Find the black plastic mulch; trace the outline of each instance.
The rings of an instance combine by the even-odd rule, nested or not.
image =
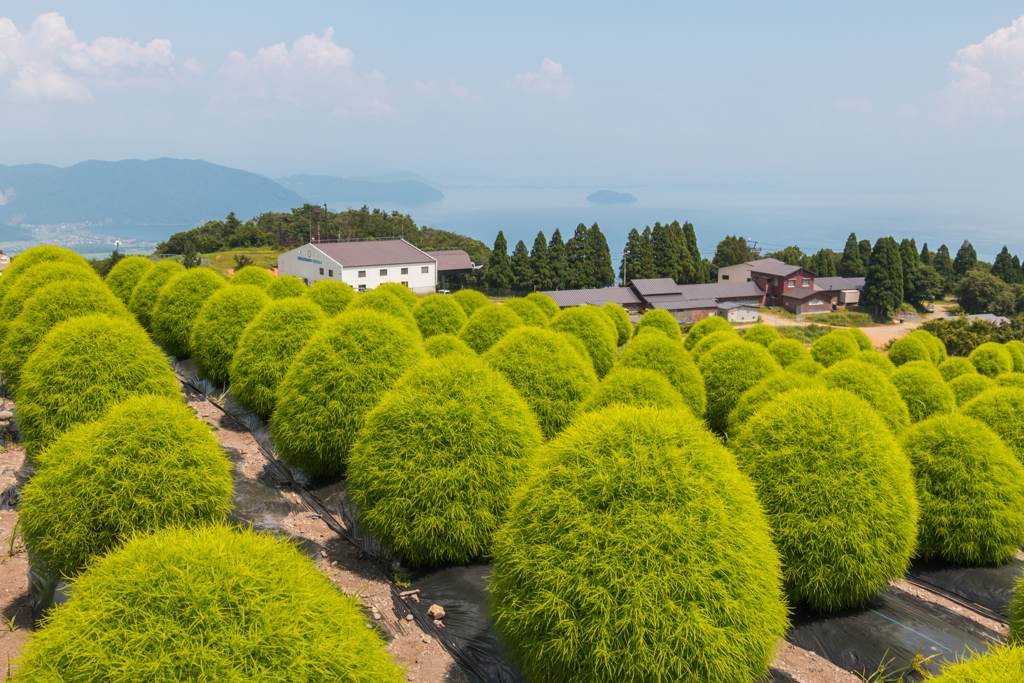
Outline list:
[[[1013,598],[1015,585],[1024,575],[1024,562],[1014,559],[1004,565],[987,567],[968,567],[939,562],[915,561],[906,575],[916,580],[919,584],[931,589],[947,592],[988,609],[1003,617],[1008,617],[1010,604]]]

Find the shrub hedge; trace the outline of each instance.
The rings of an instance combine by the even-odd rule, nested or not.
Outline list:
[[[428,357],[433,358],[440,358],[448,355],[459,354],[473,356],[477,354],[464,342],[453,334],[439,334],[428,338],[424,342],[424,349]]]
[[[232,507],[233,485],[231,467],[211,430],[180,400],[162,396],[136,396],[111,406],[99,420],[72,428],[35,459],[38,471],[23,490],[19,519],[28,545],[64,577],[77,573],[93,557],[105,553],[136,533],[149,533],[165,527],[188,527],[222,522]]]
[[[352,287],[343,282],[335,280],[318,280],[306,289],[304,296],[318,305],[328,317],[332,317],[343,311],[357,296]]]
[[[790,390],[750,417],[733,443],[739,465],[754,482],[762,506],[767,512],[777,546],[783,558],[785,585],[794,603],[805,603],[817,611],[828,612],[860,606],[906,570],[915,546],[918,511],[910,463],[879,416],[865,400],[847,392],[820,388]]]
[[[406,371],[425,357],[419,335],[407,329],[393,316],[370,310],[348,310],[327,322],[307,343],[292,363],[278,388],[276,408],[272,420],[274,441],[283,460],[290,465],[302,467],[312,477],[340,475],[344,473],[350,450],[369,412]]]
[[[67,249],[53,245],[39,245],[28,249],[12,258],[8,266],[4,269],[3,274],[0,278],[0,305],[10,288],[14,285],[23,273],[38,264],[48,262],[61,262],[89,266],[82,256]]]
[[[995,387],[981,393],[964,407],[962,412],[983,422],[999,435],[1015,454],[1019,461],[1024,462],[1024,390],[1010,387]]]
[[[620,347],[628,342],[633,332],[633,325],[629,313],[620,305],[612,302],[608,302],[601,306],[601,310],[609,317],[616,331],[617,337],[616,345]]]
[[[454,301],[450,295],[432,294],[421,300],[413,311],[413,315],[415,319],[419,330],[424,339],[443,334],[453,335],[457,333],[467,321],[467,316],[461,307]]]
[[[866,364],[854,358],[839,362],[818,375],[830,388],[848,391],[867,401],[879,414],[893,433],[899,436],[909,428],[911,424],[909,411],[900,393],[884,372],[871,365]]]
[[[995,342],[987,342],[975,348],[970,354],[968,359],[975,367],[980,374],[993,378],[999,375],[1013,370],[1013,357],[1003,344]]]
[[[113,680],[149,683],[166,680],[283,683],[287,681],[341,681],[345,683],[400,683],[404,677],[385,651],[381,637],[366,622],[356,598],[341,593],[325,575],[289,541],[250,530],[234,531],[221,525],[198,529],[167,529],[151,535],[138,536],[94,564],[74,582],[74,594],[68,602],[51,613],[24,651],[17,674],[18,681],[62,680],[66,681]]]
[[[605,314],[594,306],[566,308],[551,319],[549,325],[550,329],[577,337],[585,346],[598,377],[604,377],[614,365],[617,354],[617,333]]]
[[[679,393],[682,397],[686,406],[694,416],[702,416],[707,406],[707,400],[703,378],[696,365],[679,343],[671,340],[662,335],[644,335],[631,341],[624,349],[619,360],[619,366],[652,370],[661,373]]]
[[[522,319],[509,308],[489,304],[478,309],[471,315],[458,333],[458,337],[478,354],[485,353],[507,333],[523,325]]]
[[[998,375],[995,380],[998,386],[1007,387],[1014,387],[1024,389],[1024,374],[1013,372]]]
[[[845,331],[852,336],[861,351],[873,351],[873,345],[870,339],[862,329],[858,328],[850,328]]]
[[[938,365],[942,363],[947,357],[947,351],[944,343],[924,329],[918,328],[913,331],[909,336],[920,339],[928,349],[933,364]]]
[[[545,328],[548,322],[548,318],[534,302],[528,301],[524,298],[512,298],[501,305],[507,306],[518,315],[525,325],[537,328]]]
[[[410,312],[417,306],[420,300],[418,296],[408,286],[395,282],[386,282],[376,287],[374,291],[387,292],[393,295],[401,301]]]
[[[959,413],[936,416],[920,422],[903,435],[902,447],[912,463],[921,513],[918,540],[918,554],[926,560],[939,559],[962,565],[1001,564],[1011,559],[1024,542],[1024,468],[996,434],[979,420]]]
[[[17,280],[8,290],[0,306],[0,341],[6,338],[8,329],[19,316],[26,302],[41,288],[57,282],[88,282],[101,283],[99,277],[91,267],[72,262],[60,261],[45,261],[23,271]]]
[[[308,288],[301,279],[295,276],[283,275],[278,275],[266,288],[266,292],[271,299],[276,300],[284,298],[304,296]]]
[[[781,340],[781,336],[775,328],[765,324],[758,324],[746,330],[742,338],[747,341],[760,344],[766,348],[770,348],[773,343]]]
[[[189,357],[192,352],[192,332],[203,305],[210,296],[226,286],[226,281],[221,275],[209,268],[196,267],[173,276],[161,289],[151,315],[151,321],[153,338],[161,345],[168,354],[181,358]]]
[[[541,432],[527,404],[504,378],[478,358],[450,356],[424,362],[395,386],[366,417],[366,425],[352,451],[348,468],[349,490],[361,520],[386,547],[395,548],[409,565],[431,565],[447,562],[464,562],[489,555],[494,534],[505,516],[514,490],[526,474],[527,462],[541,442]]]
[[[855,338],[844,330],[835,330],[813,342],[810,351],[813,359],[827,368],[836,363],[853,357],[861,350]]]
[[[710,350],[719,344],[742,339],[733,331],[723,331],[719,332],[715,332],[705,336],[692,348],[690,352],[694,361],[699,363],[700,359]]]
[[[919,337],[907,336],[896,340],[891,346],[887,354],[890,361],[897,367],[909,362],[919,360],[931,362],[932,358],[929,348]]]
[[[949,382],[957,377],[967,374],[978,374],[974,364],[965,358],[957,357],[950,357],[938,366],[939,371],[945,381]]]
[[[653,309],[645,312],[638,322],[634,331],[634,338],[646,328],[651,327],[662,331],[671,340],[677,342],[682,341],[682,334],[679,323],[676,319],[669,311],[662,309]]]
[[[542,311],[546,317],[550,318],[557,314],[560,309],[557,303],[548,295],[541,292],[533,292],[524,297],[529,301],[535,303]]]
[[[379,288],[357,295],[346,309],[347,311],[370,310],[386,314],[396,318],[409,331],[419,335],[419,331],[415,319],[406,304],[390,290]]]
[[[590,362],[574,351],[564,335],[548,330],[525,326],[510,331],[489,350],[484,357],[487,364],[502,375],[526,402],[537,418],[543,436],[550,439],[569,425],[599,383]]]
[[[152,329],[152,311],[156,303],[160,290],[173,276],[187,271],[182,264],[172,259],[167,259],[159,262],[143,275],[133,292],[128,306],[130,311],[147,331]]]
[[[704,379],[707,400],[706,417],[711,428],[719,432],[723,432],[728,429],[728,417],[740,396],[759,382],[781,368],[770,353],[758,344],[744,343],[738,338],[713,347],[699,360],[698,367]]]
[[[134,255],[123,258],[110,270],[105,279],[105,283],[118,299],[127,307],[130,302],[133,291],[144,275],[154,267],[153,262],[147,257]]]
[[[1017,646],[992,647],[985,653],[972,653],[972,657],[946,664],[943,668],[941,674],[933,679],[935,683],[1007,683],[1024,680],[1024,648]]]
[[[731,324],[724,319],[716,315],[712,315],[702,319],[693,325],[687,333],[684,342],[684,347],[688,350],[692,350],[697,343],[704,337],[715,332],[726,331],[735,331]]]
[[[253,265],[247,265],[236,271],[228,281],[228,285],[254,285],[266,289],[276,278],[266,269],[262,267]]]
[[[889,377],[899,392],[908,408],[912,422],[918,422],[934,415],[947,414],[954,412],[956,403],[954,394],[934,365],[929,360],[911,361],[899,366]]]
[[[794,339],[781,339],[773,342],[767,347],[769,351],[783,367],[785,367],[797,362],[814,360],[804,344]]]
[[[34,456],[71,427],[97,419],[112,405],[133,396],[149,394],[180,398],[180,389],[165,357],[140,327],[102,314],[91,314],[70,319],[55,326],[45,335],[23,367],[18,396],[18,424],[27,453]]]
[[[219,289],[207,299],[200,310],[193,330],[191,342],[192,357],[197,367],[213,384],[224,385],[229,381],[231,366],[241,337],[246,328],[271,300],[260,287],[253,285],[240,285]]]
[[[1013,371],[1024,373],[1024,342],[1014,339],[1009,341],[1005,342],[1005,346],[1010,353],[1013,359]]]
[[[327,317],[319,306],[307,299],[287,298],[266,305],[242,332],[230,369],[231,391],[243,406],[264,418],[271,416],[276,403],[276,392],[291,363],[312,336],[321,328]]]
[[[463,289],[457,291],[452,295],[455,301],[461,306],[468,317],[471,317],[476,310],[484,306],[491,305],[490,302],[484,294],[478,291],[469,289]]]
[[[812,359],[807,359],[790,364],[787,369],[791,371],[813,376],[819,374],[826,368]]]
[[[618,365],[602,380],[582,408],[582,412],[591,412],[615,405],[638,407],[646,406],[655,408],[685,411],[689,410],[683,398],[662,373],[652,370]]]
[[[956,406],[961,408],[983,392],[995,386],[995,382],[991,378],[975,373],[973,374],[967,374],[956,377],[947,383],[949,387],[953,392]]]
[[[731,438],[738,434],[741,428],[752,415],[765,406],[773,403],[778,396],[788,391],[811,387],[821,387],[825,386],[818,376],[804,374],[783,369],[768,376],[741,394],[729,414],[727,435]]]
[[[543,449],[530,479],[519,489],[512,510],[495,540],[492,612],[496,629],[525,673],[534,680],[575,682],[622,681],[754,681],[765,674],[777,642],[787,629],[787,610],[781,595],[779,565],[768,527],[748,481],[736,469],[730,456],[697,419],[680,411],[614,406],[586,415]]]
[[[865,350],[857,353],[852,359],[859,362],[866,363],[881,371],[886,375],[891,374],[895,369],[895,367],[888,357],[873,350]]]

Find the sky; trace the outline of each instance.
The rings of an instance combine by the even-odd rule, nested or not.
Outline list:
[[[387,171],[413,171],[446,187],[637,188],[731,198],[742,204],[785,201],[833,206],[909,204],[1020,226],[1024,197],[1024,8],[1019,2],[703,3],[485,3],[192,1],[161,3],[95,0],[0,4],[0,164],[46,163],[64,166],[88,159],[194,157],[275,177],[297,173],[361,175]]]

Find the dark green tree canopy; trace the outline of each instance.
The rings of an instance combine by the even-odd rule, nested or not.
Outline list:
[[[721,268],[746,262],[752,260],[753,256],[745,238],[741,236],[727,235],[717,246],[712,262],[717,268]]]
[[[904,298],[908,300],[912,299],[916,289],[916,275],[919,264],[919,255],[916,247],[915,240],[904,238],[900,245],[900,249],[901,263],[903,271],[903,284]]]
[[[568,267],[565,246],[560,231],[556,228],[553,233],[550,241],[548,245],[548,258],[550,266],[552,282],[552,287],[557,290],[565,289],[569,287],[568,282]]]
[[[567,283],[568,288],[586,288],[589,277],[587,230],[585,224],[579,223],[572,237],[565,244]]]
[[[808,267],[808,257],[799,247],[794,245],[775,252],[770,252],[765,255],[766,258],[773,258],[782,261],[788,265],[804,267]]]
[[[878,311],[888,314],[898,310],[903,301],[903,276],[900,250],[894,239],[890,237],[878,238],[873,250],[863,292],[866,301],[875,306]]]
[[[509,289],[513,287],[515,279],[510,258],[507,253],[507,242],[502,231],[499,231],[494,243],[488,268],[487,283],[490,287]]]
[[[969,241],[965,239],[953,262],[953,272],[957,282],[961,279],[970,271],[974,269],[978,262],[976,251]]]
[[[520,290],[529,290],[533,288],[533,273],[530,261],[530,256],[524,241],[520,240],[516,245],[511,258],[511,265],[513,276],[514,288]]]
[[[929,249],[927,243],[924,243],[921,251],[919,260],[922,265],[932,266],[933,254]]]
[[[645,229],[643,234],[633,227],[628,236],[625,251],[619,274],[624,284],[628,280],[654,278],[656,274],[649,229]]]
[[[549,255],[547,242],[543,231],[539,231],[536,237],[530,255],[530,263],[534,290],[553,290],[553,275]]]
[[[851,232],[847,239],[839,265],[838,274],[844,277],[855,277],[864,276],[866,272],[866,266],[862,259],[858,241],[855,233]]]
[[[615,284],[615,272],[613,267],[608,243],[596,221],[588,231],[587,237],[588,247],[588,257],[590,261],[590,286],[596,288],[609,287]]]
[[[1005,244],[996,258],[991,269],[991,274],[1001,279],[1008,284],[1024,284],[1024,273],[1021,269],[1018,257],[1010,254]]]
[[[1011,287],[1002,280],[988,273],[974,270],[967,273],[960,281],[956,289],[957,300],[961,308],[968,314],[992,313],[1009,317],[1014,315],[1016,311],[1016,298]]]
[[[869,240],[865,239],[859,241],[858,246],[861,256],[861,260],[863,268],[863,275],[866,275],[868,267],[869,269],[872,250],[872,246]]]

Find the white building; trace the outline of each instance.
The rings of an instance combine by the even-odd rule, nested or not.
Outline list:
[[[443,276],[473,269],[468,254],[460,250],[441,252],[424,252],[403,239],[392,240],[336,242],[308,244],[280,255],[278,259],[278,271],[280,275],[291,275],[301,278],[308,284],[325,279],[341,280],[359,291],[370,290],[383,283],[392,282],[403,284],[419,295],[435,293],[439,274]]]

